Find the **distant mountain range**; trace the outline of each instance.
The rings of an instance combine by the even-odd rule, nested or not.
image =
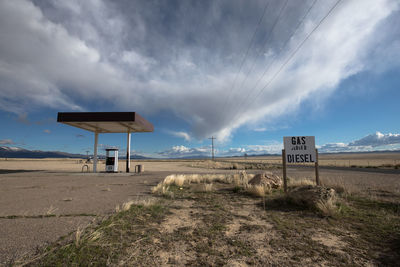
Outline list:
[[[4,146],[0,146],[0,158],[85,158],[88,156],[81,154],[74,154],[65,152],[55,151],[51,151],[29,150],[17,147]],[[400,150],[387,150],[385,151],[379,151],[357,152],[350,152],[328,153],[319,153],[322,154],[354,154],[358,153],[362,154],[377,153],[400,153]],[[168,158],[171,159],[209,159],[209,157],[203,156],[187,156],[189,157],[184,157]],[[261,154],[259,155],[247,155],[247,157],[252,157],[275,156],[282,156],[279,154]],[[131,155],[131,159],[152,159],[144,156],[133,154],[135,155]],[[121,160],[126,158],[125,155],[120,155],[119,159]],[[105,155],[99,155],[99,158],[105,158]],[[242,157],[244,156],[232,156],[232,158]],[[226,158],[230,158],[227,155]]]
[[[85,158],[88,156],[81,154],[73,154],[64,152],[56,151],[47,151],[33,150],[29,150],[17,147],[1,146],[0,147],[0,158]],[[131,159],[145,159],[147,158],[139,155],[131,155]],[[104,158],[104,156],[99,154],[99,158]],[[127,158],[125,157],[120,157],[120,159]]]

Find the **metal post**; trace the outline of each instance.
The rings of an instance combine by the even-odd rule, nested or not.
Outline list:
[[[93,166],[93,172],[96,173],[97,171],[97,155],[98,139],[98,132],[95,132],[95,136],[94,151]]]
[[[212,136],[211,138],[208,138],[212,140],[212,160],[214,160],[214,139],[216,139],[216,138]]]
[[[129,173],[130,171],[130,155],[131,139],[131,134],[129,131],[127,134],[127,146],[126,163],[126,172]]]
[[[316,185],[320,185],[319,172],[318,156],[318,149],[316,149],[316,155],[315,168],[316,184]]]
[[[283,172],[283,178],[284,188],[284,192],[287,193],[287,181],[286,164],[286,153],[284,148],[282,151],[282,156]]]

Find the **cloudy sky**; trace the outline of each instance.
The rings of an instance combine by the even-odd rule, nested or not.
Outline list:
[[[155,125],[155,133],[133,134],[132,147],[138,154],[164,157],[210,155],[210,136],[216,136],[217,155],[232,155],[278,153],[282,147],[282,136],[314,135],[321,151],[330,152],[400,149],[400,0],[187,0],[118,0],[114,1],[98,0],[79,1],[75,0],[0,0],[0,145],[15,146],[29,149],[56,150],[79,153],[92,150],[93,134],[56,123],[57,111],[136,111]],[[126,138],[124,134],[100,135],[100,143],[104,146],[117,146],[124,150]]]

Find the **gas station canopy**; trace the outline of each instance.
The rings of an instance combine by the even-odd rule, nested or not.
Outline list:
[[[127,141],[126,172],[130,172],[130,155],[131,133],[138,132],[153,132],[154,128],[152,124],[135,112],[58,112],[57,122],[83,129],[89,131],[94,132],[95,136],[93,161],[93,172],[97,172],[97,158],[98,135],[101,133],[127,133]]]
[[[152,124],[135,112],[59,112],[58,115],[57,122],[62,123],[96,133],[116,133],[139,132],[152,132],[154,129]]]

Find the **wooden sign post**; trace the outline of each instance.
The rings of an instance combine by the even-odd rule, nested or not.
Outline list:
[[[318,149],[316,149],[316,154],[315,169],[316,185],[320,185],[319,172],[318,157]]]
[[[284,148],[282,151],[282,156],[283,172],[283,177],[284,189],[284,193],[287,193],[287,181],[286,164],[286,153]]]

